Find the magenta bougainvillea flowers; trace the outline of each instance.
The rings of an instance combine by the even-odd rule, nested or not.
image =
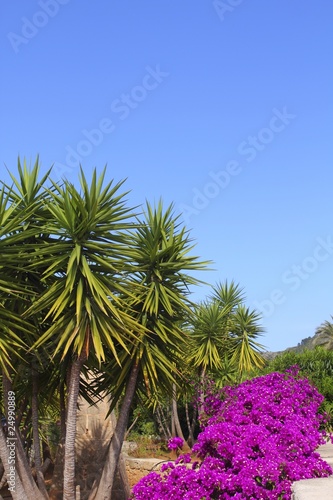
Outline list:
[[[181,449],[184,443],[183,439],[179,437],[173,437],[168,440],[168,445],[167,443],[168,449],[173,450]]]
[[[210,500],[225,500],[229,499],[244,500],[289,500],[291,496],[291,486],[294,481],[305,478],[324,477],[333,473],[331,467],[321,459],[320,455],[315,451],[320,444],[324,444],[328,436],[324,430],[325,418],[319,411],[323,398],[308,380],[298,376],[297,367],[283,373],[273,373],[247,381],[235,387],[227,387],[217,394],[209,393],[205,400],[205,414],[206,418],[202,419],[202,430],[192,451],[196,458],[195,463],[190,455],[183,455],[176,461],[164,465],[160,473],[154,472],[141,479],[133,489],[132,499],[137,500]],[[171,442],[171,449],[177,449],[184,443],[176,442],[174,438]]]

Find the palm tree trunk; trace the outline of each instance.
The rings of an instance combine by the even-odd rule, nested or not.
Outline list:
[[[176,390],[176,385],[177,384],[173,383],[172,398],[172,411],[173,419],[175,430],[176,435],[181,438],[185,443],[185,440],[181,427],[179,419],[177,403]]]
[[[203,367],[200,376],[200,389],[199,406],[198,410],[199,416],[199,421],[201,416],[204,412],[205,392],[205,383],[206,371],[205,367]]]
[[[176,430],[174,414],[173,407],[173,396],[171,399],[170,409],[171,423],[170,428],[171,426],[171,433],[172,437],[175,437],[176,435]]]
[[[163,409],[160,404],[159,402],[156,411],[156,415],[158,423],[160,429],[163,433],[166,440],[170,439],[172,436],[171,431],[169,427],[166,423],[166,419],[164,415]]]
[[[65,390],[65,384],[63,380],[62,380],[59,387],[60,405],[60,439],[59,443],[57,447],[56,455],[54,463],[54,469],[52,477],[52,483],[50,495],[51,498],[57,498],[58,492],[63,491],[63,483],[64,461],[65,448],[66,432],[66,413]]]
[[[60,403],[60,441],[64,443],[65,442],[66,432],[66,415],[67,411],[66,407],[65,388],[65,386],[64,381],[61,381],[59,389]]]
[[[66,500],[75,500],[76,496],[75,483],[75,444],[76,434],[77,412],[77,406],[79,391],[80,379],[80,375],[83,362],[81,358],[79,357],[73,361],[71,369],[69,389],[68,397],[67,412],[66,435],[64,466],[64,476],[63,499]]]
[[[117,469],[123,492],[127,498],[131,497],[130,496],[130,486],[126,469],[126,466],[124,458],[122,453],[120,453],[118,463]],[[111,414],[112,425],[114,430],[116,427],[117,421],[116,416],[114,410]],[[124,440],[127,433],[127,430],[124,437]]]
[[[5,472],[7,480],[11,477],[15,477],[13,488],[10,482],[8,483],[10,488],[11,493],[13,500],[30,500],[26,494],[19,476],[16,469],[14,476],[12,468],[10,470],[11,464],[11,460],[9,454],[9,449],[7,446],[7,442],[1,424],[0,427],[0,456]]]
[[[99,483],[96,487],[93,488],[89,496],[89,500],[111,500],[111,496],[115,477],[120,455],[128,423],[130,410],[133,399],[135,393],[137,380],[139,372],[139,364],[134,364],[132,368],[126,388],[124,399],[120,410],[116,426],[108,450],[107,457]]]
[[[193,410],[192,420],[191,423],[191,436],[193,436],[193,444],[194,442],[194,431],[197,423],[198,415],[198,410],[196,405],[194,405]]]
[[[27,409],[28,403],[28,398],[29,397],[25,396],[20,403],[20,404],[17,410],[16,419],[16,423],[18,427],[21,425],[23,415]]]
[[[7,483],[7,477],[5,472],[3,468],[3,471],[1,475],[0,486],[0,491],[4,488]]]
[[[6,482],[5,473],[5,472],[2,462],[0,464],[0,490],[1,490],[3,486],[3,481],[5,480]]]
[[[19,478],[27,498],[38,500],[44,500],[44,498],[39,491],[33,478],[31,469],[26,456],[23,446],[20,433],[15,422],[15,458],[16,480]],[[5,408],[5,415],[8,417],[7,411],[8,407],[8,396],[10,393],[14,393],[11,380],[4,370],[2,375],[3,379],[3,389]]]
[[[46,488],[43,474],[41,468],[42,468],[41,451],[41,446],[39,434],[38,409],[38,375],[36,371],[32,367],[32,419],[33,439],[35,466],[37,481],[39,489],[46,499],[48,495]]]
[[[193,413],[192,422],[190,419],[189,410],[189,406],[187,401],[186,400],[185,407],[186,419],[188,431],[188,439],[187,441],[189,446],[192,447],[194,443],[194,434],[195,416],[196,410],[197,409],[193,408]],[[194,426],[193,424],[194,421]]]

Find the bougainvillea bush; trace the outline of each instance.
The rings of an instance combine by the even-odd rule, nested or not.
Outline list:
[[[287,500],[291,498],[291,483],[302,478],[324,477],[333,473],[331,467],[323,461],[315,450],[320,444],[324,444],[328,437],[324,429],[325,417],[318,412],[323,398],[308,380],[298,376],[297,367],[282,373],[273,373],[247,381],[235,387],[227,387],[218,394],[209,394],[206,398],[205,412],[206,418],[202,418],[202,430],[192,451],[196,457],[196,461],[189,455],[181,456],[177,461],[165,464],[160,473],[153,472],[142,479],[133,489],[132,498],[136,500],[223,500],[227,499],[246,500],[254,499]]]

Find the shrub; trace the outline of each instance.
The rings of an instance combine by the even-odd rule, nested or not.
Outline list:
[[[266,373],[275,371],[282,372],[294,365],[298,365],[300,375],[310,380],[324,397],[322,408],[329,416],[327,428],[333,430],[333,351],[329,351],[319,346],[312,350],[305,350],[301,352],[287,351],[270,361],[266,369]]]
[[[293,368],[285,373],[273,373],[247,381],[235,387],[227,387],[217,395],[210,394],[206,400],[208,420],[203,419],[204,426],[192,451],[196,454],[197,462],[192,463],[189,455],[182,456],[174,463],[166,464],[161,474],[151,473],[140,481],[133,489],[133,499],[138,500],[214,500],[237,499],[248,500],[253,499],[286,500],[291,498],[291,482],[304,478],[323,477],[332,473],[330,466],[323,461],[315,450],[321,444],[325,443],[327,436],[324,429],[325,417],[318,412],[323,398],[309,381],[298,376],[297,370]]]

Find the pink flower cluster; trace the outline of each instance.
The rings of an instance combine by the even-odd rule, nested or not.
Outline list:
[[[315,450],[327,437],[324,429],[325,417],[318,412],[323,398],[307,379],[299,378],[295,369],[282,373],[273,373],[247,381],[235,387],[227,387],[218,395],[211,394],[207,399],[208,417],[192,451],[196,454],[199,461],[192,463],[189,455],[182,456],[174,463],[168,463],[160,473],[154,472],[142,479],[133,489],[133,500],[224,500],[228,499],[245,500],[257,499],[268,500],[289,500],[291,496],[291,483],[302,478],[323,477],[332,474],[332,468],[323,461]]]
[[[173,437],[168,440],[168,445],[167,445],[169,450],[174,450],[181,449],[184,443],[183,439],[179,437]]]

